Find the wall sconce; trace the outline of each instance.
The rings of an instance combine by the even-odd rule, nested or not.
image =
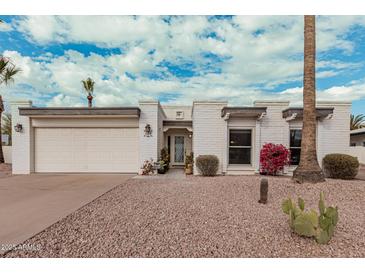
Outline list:
[[[151,137],[152,135],[152,129],[150,125],[151,124],[146,124],[144,131],[144,136],[147,137]]]
[[[14,127],[14,130],[17,132],[22,132],[23,131],[23,127],[22,124],[17,123]]]

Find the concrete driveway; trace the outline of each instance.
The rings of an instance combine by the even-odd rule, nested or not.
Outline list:
[[[4,178],[0,178],[0,253],[4,253],[9,246],[19,244],[83,206],[118,185],[126,181],[132,175],[110,174],[91,174],[86,175],[76,174],[49,175],[43,174],[36,174],[32,175],[21,175]]]

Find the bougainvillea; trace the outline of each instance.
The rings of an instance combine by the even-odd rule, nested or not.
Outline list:
[[[290,164],[290,150],[285,147],[284,145],[280,144],[267,143],[263,147],[260,152],[260,173],[270,175],[277,175],[278,172],[283,170],[285,166]]]

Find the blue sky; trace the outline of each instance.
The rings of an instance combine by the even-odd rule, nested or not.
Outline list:
[[[1,91],[6,101],[17,99],[30,99],[38,106],[81,106],[87,104],[80,80],[91,77],[96,81],[95,92],[95,102],[97,106],[120,105],[136,105],[140,99],[159,99],[162,103],[175,104],[190,104],[194,100],[227,100],[233,105],[251,105],[254,100],[261,99],[290,100],[293,105],[300,105],[302,92],[303,40],[303,16],[96,16],[0,16],[6,22],[0,26],[0,52],[11,59],[23,70],[12,86],[2,87]],[[344,100],[353,101],[353,113],[365,113],[365,16],[317,16],[317,100]]]

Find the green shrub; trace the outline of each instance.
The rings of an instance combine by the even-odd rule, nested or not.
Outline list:
[[[160,155],[159,166],[158,173],[163,174],[165,174],[169,169],[170,161],[170,157],[168,151],[169,150],[165,147],[161,149]]]
[[[327,154],[323,159],[323,169],[326,177],[340,179],[347,179],[347,180],[355,178],[358,172],[359,164],[358,159],[349,155],[343,154]]]
[[[282,205],[282,209],[285,214],[289,215],[289,224],[291,229],[296,233],[301,236],[309,237],[313,237],[316,239],[317,243],[324,244],[328,243],[333,235],[335,227],[338,221],[338,207],[326,207],[324,201],[323,195],[321,192],[320,196],[319,207],[319,215],[315,210],[305,211],[304,209],[305,207],[304,200],[298,197],[298,206],[289,198],[283,201]]]
[[[213,155],[199,155],[196,159],[196,165],[201,175],[206,176],[215,176],[218,170],[219,160],[217,156]]]

